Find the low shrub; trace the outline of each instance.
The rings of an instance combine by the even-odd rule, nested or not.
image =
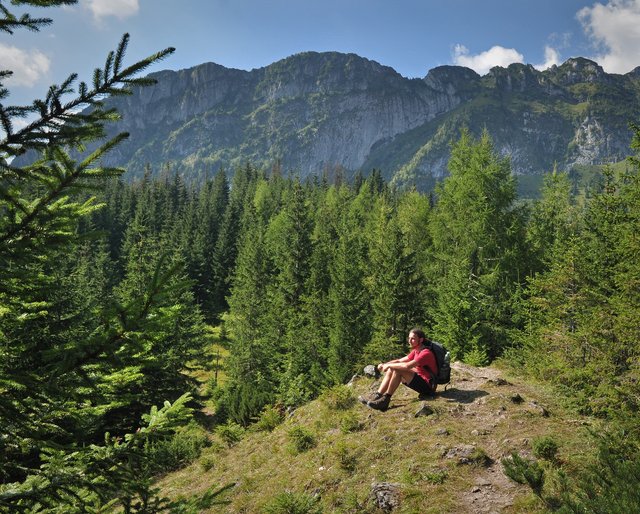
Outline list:
[[[423,473],[424,480],[431,484],[435,485],[439,485],[444,483],[448,477],[447,471],[442,469],[436,469]]]
[[[322,510],[318,503],[318,499],[304,493],[283,492],[274,497],[264,508],[263,512],[266,514],[321,514]]]
[[[544,459],[550,462],[555,462],[557,458],[557,453],[559,448],[557,442],[553,438],[548,436],[538,438],[534,439],[532,444],[533,450],[534,455],[539,458]]]
[[[469,457],[469,459],[473,465],[481,467],[487,467],[491,465],[493,461],[482,448],[476,448]]]
[[[216,426],[215,433],[230,447],[234,445],[240,441],[244,435],[245,429],[240,425],[230,421],[222,425]]]
[[[337,385],[325,391],[322,395],[322,400],[329,409],[336,410],[347,410],[355,404],[356,400],[351,389],[344,385]]]
[[[207,472],[211,470],[215,465],[215,458],[211,455],[205,455],[207,456],[203,456],[200,460],[200,464],[203,470],[203,471]]]
[[[288,437],[290,442],[290,447],[293,453],[301,453],[316,446],[316,441],[314,435],[303,427],[297,426],[290,429],[288,433]]]
[[[260,431],[273,431],[277,426],[281,424],[284,419],[282,412],[278,409],[272,406],[268,406],[264,408],[255,424],[253,426],[254,429]]]
[[[347,473],[353,473],[357,467],[357,457],[354,449],[342,441],[339,441],[333,448],[333,453],[337,461],[340,468]]]
[[[209,441],[206,432],[194,422],[179,429],[171,438],[154,443],[146,448],[146,454],[154,471],[158,473],[175,470],[192,462],[198,458],[203,448],[209,445]]]
[[[342,417],[340,421],[340,429],[343,434],[345,434],[362,430],[363,426],[358,417],[356,413],[350,412],[346,412]]]
[[[542,498],[542,490],[545,480],[543,468],[535,461],[522,458],[515,452],[509,457],[502,459],[502,463],[505,475],[516,482],[522,484],[528,485],[537,496]]]

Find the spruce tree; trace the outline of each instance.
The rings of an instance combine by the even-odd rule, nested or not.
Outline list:
[[[570,236],[576,232],[580,213],[571,192],[571,183],[567,174],[555,171],[551,174],[547,174],[544,178],[540,200],[534,203],[527,227],[527,240],[531,250],[532,272],[541,271],[552,260],[554,252],[559,251]]]
[[[259,415],[264,406],[272,402],[275,398],[277,390],[277,376],[275,372],[280,355],[268,336],[269,332],[265,326],[265,314],[268,310],[266,290],[269,279],[265,243],[265,222],[251,206],[245,212],[237,262],[232,281],[227,324],[230,336],[230,355],[227,368],[228,378],[222,402],[222,409],[236,422],[246,424]]]
[[[508,343],[507,334],[512,325],[512,296],[518,288],[517,284],[524,280],[524,228],[522,214],[514,207],[515,185],[508,160],[497,157],[486,131],[476,142],[467,131],[463,131],[460,140],[453,146],[449,163],[450,174],[437,189],[438,200],[430,222],[433,245],[433,258],[438,267],[432,269],[437,298],[437,304],[434,313],[434,332],[458,357],[480,365],[501,354]],[[456,296],[460,300],[458,309],[451,311],[456,305]]]
[[[385,198],[380,198],[376,203],[374,209],[376,215],[369,242],[369,269],[366,281],[371,299],[372,313],[372,341],[365,349],[366,357],[378,362],[396,358],[405,350],[405,342],[408,331],[422,319],[420,293],[421,280],[418,274],[415,250],[408,247],[399,226],[395,211]]]
[[[245,207],[253,196],[257,178],[257,172],[250,164],[244,167],[237,169],[234,175],[228,202],[226,206],[211,258],[210,279],[209,303],[205,305],[203,310],[208,320],[218,320],[224,311],[228,308],[227,299],[230,289],[231,278],[235,266],[238,249],[238,242],[242,217]]]
[[[605,168],[602,187],[591,193],[583,211],[572,209],[569,221],[561,224],[546,260],[547,268],[531,279],[527,292],[527,318],[522,340],[524,344],[520,360],[524,369],[558,385],[573,396],[573,401],[584,411],[614,418],[626,426],[625,416],[635,420],[637,409],[637,379],[639,356],[637,322],[640,302],[637,290],[639,272],[637,262],[637,235],[640,224],[638,213],[639,186],[637,161],[632,159],[633,168],[622,173]],[[539,228],[533,224],[533,235],[537,235]],[[638,149],[637,132],[633,147]],[[545,352],[538,351],[543,345]]]
[[[72,96],[76,75],[49,89],[47,97],[28,106],[0,106],[0,120],[3,132],[0,144],[0,322],[0,466],[2,477],[0,508],[13,512],[41,510],[75,512],[100,509],[117,500],[112,491],[129,487],[135,467],[125,470],[143,451],[144,445],[156,436],[164,437],[174,421],[184,417],[186,396],[174,405],[153,412],[142,425],[136,424],[140,431],[126,436],[122,443],[110,437],[93,439],[83,431],[91,417],[110,407],[109,398],[104,399],[103,390],[129,376],[128,358],[144,350],[149,309],[162,293],[167,278],[157,274],[140,297],[123,306],[111,305],[91,306],[80,314],[76,295],[83,290],[65,291],[60,256],[78,257],[78,223],[100,207],[93,197],[79,196],[78,191],[124,171],[96,165],[104,154],[126,137],[126,133],[116,136],[76,162],[64,148],[80,149],[87,143],[104,137],[104,124],[116,118],[116,113],[103,107],[102,98],[128,93],[129,88],[154,83],[135,76],[174,50],[168,49],[123,69],[123,60],[129,38],[125,35],[116,51],[109,53],[104,67],[96,70],[92,84],[78,83],[76,96]],[[6,33],[22,27],[36,30],[51,19],[15,15],[2,4],[0,26]],[[72,1],[36,0],[19,4],[45,7],[76,3]],[[15,129],[14,121],[27,115],[35,116],[24,128]],[[6,99],[9,91],[0,85],[0,100]],[[11,73],[3,70],[0,80],[6,79]],[[155,424],[153,432],[143,425]],[[14,159],[25,154],[23,161]]]
[[[229,186],[225,170],[220,170],[213,179],[202,185],[196,196],[191,202],[187,211],[181,227],[183,238],[183,254],[187,264],[188,275],[194,282],[194,291],[198,304],[207,312],[213,300],[213,283],[214,279],[213,256],[229,197]]]
[[[355,220],[347,202],[352,200],[346,196],[348,190],[345,186],[339,190],[342,199],[341,206],[342,215],[337,226],[338,238],[333,259],[330,266],[331,282],[328,295],[329,307],[329,336],[328,371],[330,379],[335,383],[341,383],[350,378],[355,369],[356,364],[362,362],[362,350],[370,338],[371,330],[370,303],[365,281],[367,260],[367,243],[361,228]]]
[[[304,308],[310,274],[310,261],[312,253],[311,241],[312,221],[309,214],[305,192],[299,180],[295,179],[290,188],[282,211],[272,218],[267,231],[267,242],[273,274],[267,293],[269,299],[268,320],[268,331],[275,345],[283,354],[280,382],[280,393],[287,404],[298,404],[312,397],[317,391],[317,386],[306,379],[317,358],[314,342],[305,336],[308,324],[307,313]]]

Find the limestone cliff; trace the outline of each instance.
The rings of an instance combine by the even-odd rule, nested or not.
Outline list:
[[[640,73],[637,69],[625,75],[606,74],[597,63],[579,57],[542,72],[529,65],[513,64],[506,68],[496,67],[483,77],[464,67],[444,66],[430,70],[424,79],[406,79],[390,68],[352,54],[305,52],[259,69],[240,71],[209,63],[185,70],[154,73],[159,84],[110,101],[124,117],[111,131],[129,131],[132,137],[108,156],[106,164],[125,166],[131,175],[139,175],[148,163],[155,171],[167,164],[193,177],[250,162],[268,167],[279,161],[283,169],[305,176],[337,167],[367,172],[376,167],[400,185],[415,184],[424,189],[445,174],[450,142],[456,139],[463,125],[476,134],[487,128],[499,152],[511,157],[514,172],[527,174],[548,171],[557,163],[560,168],[619,160],[628,155],[631,133],[627,123],[640,117]]]

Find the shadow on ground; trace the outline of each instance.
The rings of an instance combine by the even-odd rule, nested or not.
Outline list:
[[[486,396],[490,394],[483,390],[464,390],[453,388],[448,388],[446,391],[438,392],[436,398],[440,397],[452,402],[456,402],[466,404],[471,403],[477,399]]]

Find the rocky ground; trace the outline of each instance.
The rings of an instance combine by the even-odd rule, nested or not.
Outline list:
[[[514,505],[515,498],[529,493],[527,488],[514,482],[504,474],[501,459],[516,451],[520,456],[531,457],[531,439],[544,433],[551,420],[549,410],[536,397],[538,393],[526,385],[513,383],[504,379],[501,371],[495,368],[480,368],[457,362],[452,365],[452,382],[445,389],[441,387],[435,399],[421,402],[416,411],[415,394],[406,388],[400,387],[388,412],[383,415],[402,416],[411,408],[415,411],[414,416],[433,416],[444,425],[454,419],[456,424],[468,437],[468,441],[461,441],[459,434],[444,438],[437,446],[440,451],[440,458],[447,462],[456,462],[461,465],[471,463],[480,448],[487,456],[486,465],[474,466],[475,474],[472,485],[457,495],[455,512],[496,513],[519,511]],[[390,511],[401,509],[401,495],[398,495],[397,504],[392,508],[382,509]],[[445,429],[436,429],[436,433],[445,436],[451,436]]]
[[[489,368],[477,368],[454,362],[454,368],[458,377],[453,388],[441,394],[441,398],[449,403],[463,406],[462,413],[472,413],[477,425],[478,437],[489,435],[506,416],[507,410],[497,410],[490,408],[486,397],[477,395],[477,392],[490,386],[497,386],[495,394],[501,395],[505,400],[509,397],[509,402],[519,394],[514,387],[501,378],[499,370]],[[474,486],[470,490],[463,492],[462,497],[469,513],[494,513],[503,512],[513,504],[514,496],[522,489],[503,473],[500,459],[504,453],[504,442],[487,438],[483,448],[493,460],[487,468],[479,468]]]
[[[535,438],[551,436],[559,445],[557,466],[562,466],[583,451],[586,439],[581,431],[589,421],[562,407],[556,396],[496,368],[480,368],[453,362],[451,383],[433,398],[422,402],[414,392],[405,387],[399,388],[386,412],[375,411],[358,402],[345,404],[344,385],[289,413],[282,423],[270,432],[248,430],[241,441],[228,446],[212,434],[213,443],[196,462],[164,478],[159,484],[165,494],[190,498],[205,494],[210,488],[228,484],[233,485],[225,494],[226,505],[213,507],[202,512],[231,513],[290,512],[266,508],[282,500],[282,494],[291,494],[294,499],[313,498],[323,513],[360,514],[402,513],[423,514],[458,513],[541,513],[546,509],[526,485],[515,483],[504,474],[502,459],[516,453],[525,458],[533,458]],[[366,395],[377,388],[380,379],[362,375],[354,378],[349,385],[352,396]],[[297,430],[309,434],[313,442],[307,450],[292,451],[292,434]]]

